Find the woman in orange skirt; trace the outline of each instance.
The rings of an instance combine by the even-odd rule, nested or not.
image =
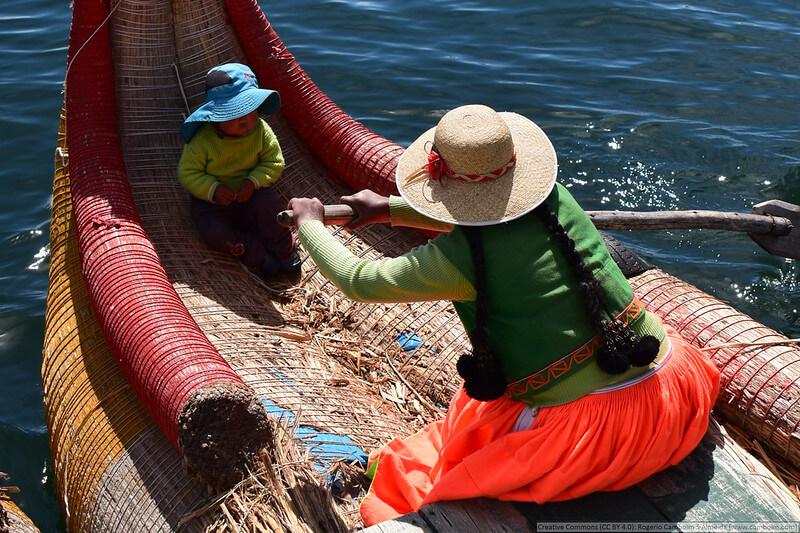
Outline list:
[[[323,224],[324,207],[317,199],[291,199],[300,239],[319,269],[348,296],[359,301],[392,302],[450,299],[472,341],[473,353],[461,356],[456,366],[465,383],[451,401],[445,418],[406,438],[393,440],[371,455],[369,472],[374,481],[360,508],[365,524],[370,525],[414,511],[431,502],[482,496],[539,503],[574,498],[596,491],[623,489],[681,460],[693,450],[704,435],[718,390],[719,372],[707,358],[642,306],[610,255],[591,221],[565,188],[556,183],[557,163],[552,143],[535,123],[515,113],[498,113],[486,106],[470,105],[452,110],[407,149],[398,162],[397,183],[402,197],[383,197],[365,190],[342,199],[359,213],[351,227],[378,222],[440,230],[443,234],[399,257],[372,261],[357,258],[327,231]]]
[[[366,524],[374,524],[414,511],[431,502],[485,496],[504,500],[542,502],[572,499],[594,492],[624,489],[669,466],[676,464],[693,450],[705,434],[711,407],[717,394],[718,371],[707,357],[678,339],[670,357],[657,372],[629,386],[593,392],[567,404],[536,409],[506,398],[483,402],[469,398],[462,389],[453,397],[445,419],[431,424],[410,438],[393,440],[370,459],[378,461],[373,483],[360,508]],[[667,326],[670,336],[679,338],[677,333]]]

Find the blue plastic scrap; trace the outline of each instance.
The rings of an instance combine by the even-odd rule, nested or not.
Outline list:
[[[313,462],[319,472],[327,472],[333,462],[344,461],[361,463],[366,469],[368,459],[368,455],[348,437],[320,431],[305,425],[295,426],[296,417],[290,410],[283,408],[266,398],[261,397],[268,414],[282,421],[286,421],[289,426],[294,428],[294,434],[303,444],[309,448],[313,455],[321,460]]]
[[[401,347],[404,351],[413,352],[420,346],[423,344],[422,339],[411,331],[409,330],[398,334],[397,341]]]

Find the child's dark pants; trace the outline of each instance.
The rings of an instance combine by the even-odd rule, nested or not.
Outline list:
[[[286,207],[270,188],[256,189],[251,198],[245,203],[234,202],[228,205],[216,204],[191,197],[191,213],[201,237],[209,248],[232,255],[249,267],[258,269],[276,258],[284,257],[293,250],[293,238],[290,230],[277,223],[277,214]]]

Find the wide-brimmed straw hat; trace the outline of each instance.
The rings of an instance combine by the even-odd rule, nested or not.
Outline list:
[[[497,112],[484,105],[467,105],[452,110],[445,114],[436,127],[427,131],[411,144],[398,161],[396,181],[400,194],[416,210],[434,219],[461,225],[487,225],[510,221],[529,212],[542,203],[554,187],[557,173],[557,162],[554,148],[547,136],[534,122],[518,114],[507,112]]]
[[[259,88],[256,77],[250,68],[245,65],[237,63],[230,63],[215,67],[207,73],[205,84],[206,102],[186,119],[181,128],[181,136],[185,142],[189,142],[201,125],[206,122],[223,122],[241,117],[257,109],[263,115],[269,115],[279,111],[281,103],[279,94],[273,90]]]

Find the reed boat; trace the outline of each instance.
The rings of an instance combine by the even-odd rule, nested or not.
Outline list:
[[[17,505],[10,495],[10,494],[18,492],[19,488],[11,486],[0,486],[0,532],[23,533],[39,533],[39,530],[34,523]],[[7,475],[0,471],[0,480],[7,480]]]
[[[329,204],[356,188],[394,193],[394,168],[403,148],[364,127],[341,110],[315,86],[274,31],[255,0],[74,0],[61,124],[55,152],[50,266],[42,372],[45,408],[57,492],[68,531],[351,531],[363,528],[356,509],[365,487],[362,462],[365,454],[396,436],[410,434],[441,415],[460,382],[453,361],[470,345],[449,302],[374,305],[350,301],[336,290],[305,256],[300,276],[265,281],[227,257],[208,250],[198,238],[189,214],[188,197],[175,178],[182,145],[178,129],[188,113],[202,103],[204,74],[213,66],[232,61],[246,63],[282,97],[282,112],[267,118],[279,138],[288,165],[275,188],[284,199],[313,194]],[[705,440],[686,460],[625,491],[595,494],[578,500],[542,505],[480,500],[438,503],[369,531],[534,531],[540,522],[667,523],[675,531],[702,523],[799,523],[799,505],[780,468],[770,468],[732,438],[733,427],[768,456],[791,469],[800,463],[800,350],[784,336],[696,288],[642,262],[610,238],[639,298],[694,344],[706,348],[722,372],[723,388]],[[403,253],[428,238],[415,231],[377,226],[335,233],[351,249],[372,258]]]
[[[6,531],[14,533],[39,533],[39,530],[33,522],[16,504],[12,498],[4,496],[0,496],[0,531]]]

